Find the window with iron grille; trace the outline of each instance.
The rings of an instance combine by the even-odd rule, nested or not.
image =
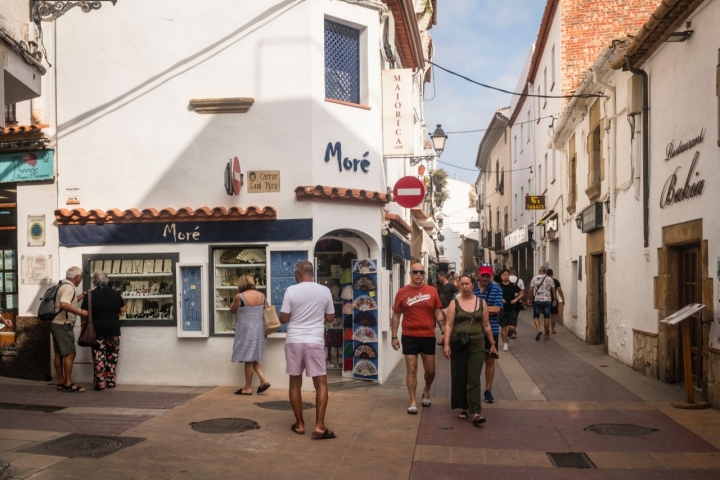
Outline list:
[[[360,31],[356,29],[325,19],[324,45],[325,49],[325,98],[360,104]]]

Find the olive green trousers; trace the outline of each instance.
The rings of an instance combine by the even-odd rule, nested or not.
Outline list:
[[[480,379],[485,357],[485,344],[484,339],[481,341],[472,340],[471,345],[457,352],[451,350],[451,409],[458,409],[469,410],[470,414],[481,413],[481,384]]]

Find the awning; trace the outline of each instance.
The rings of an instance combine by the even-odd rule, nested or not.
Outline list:
[[[538,226],[543,225],[545,221],[555,214],[555,211],[551,209],[543,214],[541,218],[539,219],[535,225]]]
[[[422,233],[422,237],[423,241],[422,246],[422,251],[428,254],[429,260],[433,261],[437,261],[437,255],[434,242],[427,232],[423,230]]]

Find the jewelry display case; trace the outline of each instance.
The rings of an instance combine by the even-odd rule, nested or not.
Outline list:
[[[209,324],[207,310],[206,267],[204,263],[177,263],[178,291],[177,295],[179,299],[177,309],[178,322],[177,323],[178,337],[207,337]]]
[[[179,259],[179,253],[152,253],[148,254],[82,254],[83,268],[83,291],[92,287],[92,274],[97,271],[104,271],[109,277],[109,287],[119,292],[125,301],[126,313],[120,317],[122,326],[173,326],[177,325],[175,306],[176,265]]]
[[[210,256],[212,263],[211,270],[213,274],[211,278],[212,305],[211,326],[213,335],[234,335],[236,323],[236,315],[230,313],[229,309],[238,290],[237,286],[239,278],[243,275],[248,274],[252,275],[255,283],[256,289],[267,296],[267,254],[265,245],[254,245],[250,246],[210,246]]]

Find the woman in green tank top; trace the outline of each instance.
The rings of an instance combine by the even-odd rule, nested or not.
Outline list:
[[[444,356],[451,360],[451,409],[461,408],[461,412],[457,417],[463,419],[468,418],[468,410],[473,416],[473,424],[477,426],[485,422],[485,418],[481,416],[481,393],[480,378],[485,356],[485,335],[492,336],[487,305],[485,301],[473,295],[472,290],[473,282],[470,276],[464,274],[460,279],[460,294],[448,307],[446,320]],[[470,344],[458,351],[453,349],[451,345],[453,340],[463,332],[467,332],[470,337]],[[493,345],[491,352],[496,351]]]

